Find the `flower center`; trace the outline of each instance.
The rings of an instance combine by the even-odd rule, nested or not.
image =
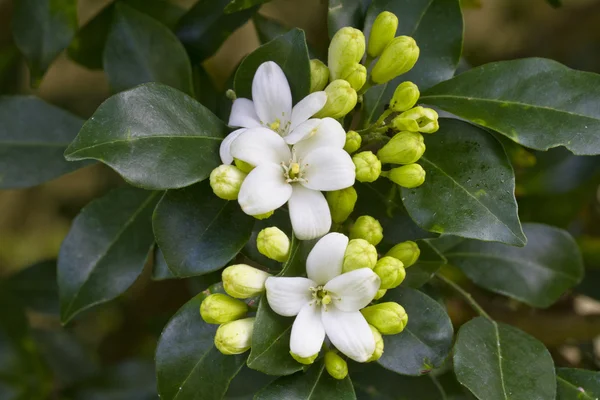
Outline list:
[[[329,291],[324,290],[323,286],[318,286],[316,287],[312,287],[308,289],[312,292],[311,293],[313,298],[317,305],[321,305],[322,304],[326,306],[326,305],[330,304],[332,300],[331,295],[327,292]]]
[[[281,121],[278,117],[274,122],[270,123],[262,123],[265,125],[270,129],[278,133],[279,135],[284,136],[286,135],[289,128],[291,124],[291,121],[289,121],[284,125],[282,125]]]
[[[287,164],[284,162],[281,163],[282,168],[284,177],[287,183],[300,182],[306,183],[307,181],[303,176],[308,165],[308,164],[301,165],[301,160],[297,160],[294,152],[292,150],[292,158]]]

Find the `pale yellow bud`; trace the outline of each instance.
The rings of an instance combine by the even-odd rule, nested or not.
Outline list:
[[[433,133],[439,129],[438,118],[438,113],[432,109],[419,106],[406,111],[394,118],[391,122],[393,127],[398,130],[414,132]]]
[[[274,214],[274,210],[261,214],[256,215],[252,216],[256,219],[261,220],[267,219],[273,215]]]
[[[290,241],[287,235],[277,227],[269,227],[260,231],[257,237],[257,247],[259,252],[269,258],[281,262],[286,261],[288,257],[290,248]]]
[[[352,239],[364,239],[373,245],[379,244],[383,238],[383,229],[379,221],[374,218],[370,216],[360,216],[351,228],[349,237]]]
[[[222,325],[217,329],[214,340],[215,346],[222,354],[229,355],[241,354],[250,349],[251,345],[255,318],[252,317],[229,322]]]
[[[362,142],[362,138],[358,132],[351,130],[347,132],[346,137],[346,141],[344,146],[344,150],[350,154],[354,153],[356,151],[360,148]]]
[[[357,193],[353,186],[335,191],[326,192],[326,199],[328,203],[333,221],[340,224],[345,222],[354,209],[357,199]]]
[[[357,29],[350,27],[344,27],[336,32],[331,41],[328,52],[328,65],[331,76],[331,80],[341,79],[345,76],[347,76],[349,72],[355,65],[361,61],[365,52],[365,38],[363,32]]]
[[[354,68],[347,74],[349,75],[344,76],[343,79],[350,83],[353,89],[357,91],[363,87],[366,82],[367,76],[367,72],[366,67],[361,64],[356,64]]]
[[[363,315],[369,324],[373,325],[381,334],[387,335],[391,335],[399,333],[403,331],[408,321],[408,316],[402,306],[394,302],[385,302],[366,307],[360,311]]]
[[[377,262],[377,251],[375,247],[364,239],[351,239],[349,242],[344,255],[343,268],[343,273],[362,268],[368,268],[373,269]]]
[[[244,264],[238,264],[227,267],[223,271],[222,276],[223,286],[226,293],[235,298],[244,299],[252,297],[261,294],[265,289],[265,280],[272,275],[264,271]]]
[[[401,261],[406,269],[411,266],[418,260],[420,254],[420,250],[418,246],[415,242],[411,241],[407,241],[398,244],[388,251],[386,255],[393,257]]]
[[[424,153],[426,149],[423,136],[417,132],[412,132],[404,131],[397,134],[385,145],[378,151],[377,156],[382,163],[401,164],[412,164],[419,160]]]
[[[409,188],[414,188],[419,186],[423,184],[425,180],[426,174],[425,170],[418,164],[411,164],[396,168],[395,168],[390,171],[385,175],[392,181],[402,187]]]
[[[395,38],[386,46],[371,72],[371,78],[374,83],[381,84],[388,82],[397,77],[407,72],[415,66],[419,56],[419,48],[414,39],[408,36],[400,36]]]
[[[325,355],[325,367],[330,376],[336,379],[340,380],[345,379],[348,374],[348,367],[346,361],[335,352],[333,351],[328,351]]]
[[[241,301],[220,293],[211,294],[202,301],[200,309],[200,313],[204,321],[210,324],[221,324],[239,319],[246,315],[248,307],[245,303]]]
[[[240,188],[246,176],[247,175],[232,165],[223,164],[213,170],[210,175],[209,181],[214,193],[219,197],[226,200],[236,200],[238,196]]]
[[[324,63],[317,59],[310,59],[311,84],[310,92],[322,91],[326,87],[329,80],[329,69]]]
[[[420,96],[420,92],[417,86],[413,82],[406,81],[397,86],[390,103],[390,109],[396,112],[403,112],[410,109],[415,106]]]
[[[370,32],[367,52],[370,57],[374,58],[380,55],[388,44],[394,39],[398,25],[398,19],[395,14],[385,11],[378,15],[373,24]]]
[[[381,281],[380,289],[391,289],[396,287],[402,283],[406,275],[402,262],[392,257],[387,256],[379,259],[373,271],[380,277]]]
[[[358,99],[356,91],[351,87],[350,83],[341,79],[339,79],[332,82],[325,88],[325,92],[327,95],[327,100],[325,105],[319,112],[314,115],[314,118],[321,118],[330,117],[336,119],[342,118],[355,108]]]
[[[374,154],[370,151],[364,151],[356,154],[352,157],[352,161],[354,162],[356,170],[356,179],[360,182],[373,182],[378,179],[381,173],[381,162],[379,158]]]
[[[376,294],[374,298],[374,300],[378,300],[382,298],[387,292],[387,289],[379,289]]]
[[[373,354],[366,362],[371,362],[376,361],[382,357],[384,350],[384,342],[381,333],[373,325],[369,324],[370,327],[374,337],[376,345],[375,350]]]

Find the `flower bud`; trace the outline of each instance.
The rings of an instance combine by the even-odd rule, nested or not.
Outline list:
[[[393,95],[392,99],[390,103],[390,109],[396,112],[403,112],[410,109],[414,107],[418,100],[420,96],[420,92],[417,86],[413,82],[407,81],[398,85]]]
[[[232,165],[223,164],[213,170],[210,175],[209,182],[210,180],[210,185],[216,195],[225,200],[236,200],[238,196],[240,188],[246,176],[247,175]]]
[[[420,133],[404,131],[397,134],[385,145],[378,151],[377,156],[382,163],[401,164],[412,164],[419,160],[425,151],[426,147],[425,146],[423,137]]]
[[[253,215],[254,218],[260,220],[268,219],[270,217],[274,214],[274,210],[261,214]]]
[[[223,354],[228,355],[240,354],[245,352],[250,349],[251,346],[253,330],[255,318],[252,317],[229,322],[222,325],[217,329],[214,340],[216,348]]]
[[[380,55],[388,44],[394,39],[398,25],[398,19],[395,14],[387,11],[384,11],[377,16],[372,26],[369,37],[367,53],[370,57],[374,58]]]
[[[238,159],[234,159],[234,163],[237,168],[241,171],[247,174],[250,172],[254,169],[254,168],[255,167],[250,164]]]
[[[341,190],[326,192],[326,199],[328,203],[333,221],[340,224],[345,222],[354,209],[357,199],[357,193],[353,186]]]
[[[386,256],[390,256],[395,258],[401,261],[406,269],[411,266],[418,260],[420,254],[420,250],[418,246],[415,242],[411,241],[407,241],[398,244],[393,247],[387,252]]]
[[[332,80],[340,79],[348,75],[355,65],[361,61],[365,52],[365,38],[363,32],[357,29],[350,27],[344,27],[336,32],[331,41],[328,52],[328,65]]]
[[[367,71],[366,67],[361,64],[357,63],[343,79],[349,83],[353,89],[357,91],[362,88],[366,81],[367,77]]]
[[[373,269],[376,264],[378,255],[375,247],[364,239],[351,239],[349,242],[344,255],[343,266],[343,273],[362,268],[368,268]]]
[[[387,292],[387,289],[379,289],[376,293],[374,300],[378,300],[382,298]]]
[[[360,147],[362,143],[362,139],[360,135],[355,131],[351,130],[347,132],[346,137],[346,141],[344,146],[344,150],[350,154],[358,150]]]
[[[419,106],[404,112],[396,117],[391,121],[392,125],[396,130],[413,132],[434,133],[439,129],[438,116],[437,112],[432,109]]]
[[[353,225],[350,230],[349,235],[351,239],[364,239],[373,245],[379,244],[383,238],[383,229],[379,221],[374,218],[370,216],[360,216]]]
[[[369,324],[373,325],[382,335],[392,335],[402,332],[408,321],[408,316],[402,306],[394,302],[385,302],[366,307],[360,311],[363,315]]]
[[[257,238],[257,247],[259,252],[269,258],[281,262],[283,262],[287,260],[289,253],[290,245],[290,241],[287,235],[277,227],[269,227],[260,231]]]
[[[360,182],[373,182],[378,179],[381,173],[381,160],[370,151],[364,151],[353,156],[352,159],[355,165],[356,169],[356,179]]]
[[[311,82],[310,93],[318,91],[322,91],[326,86],[328,82],[329,78],[329,70],[327,66],[321,61],[317,59],[311,59],[310,62]]]
[[[366,362],[370,362],[377,361],[382,356],[384,349],[384,342],[381,334],[373,325],[369,324],[369,328],[370,327],[374,337],[376,345],[375,350],[373,354]]]
[[[371,72],[371,78],[374,83],[379,84],[385,83],[407,72],[415,66],[419,56],[419,48],[413,38],[408,36],[400,36],[395,38],[386,46]]]
[[[331,376],[335,379],[341,380],[345,378],[348,374],[348,367],[346,361],[335,352],[333,351],[327,351],[325,355],[325,367],[330,376]]]
[[[319,354],[318,352],[315,354],[309,357],[301,357],[295,354],[290,351],[290,355],[298,362],[305,365],[309,365],[311,364],[315,361]]]
[[[216,293],[210,295],[203,300],[200,307],[200,312],[201,316],[206,323],[213,324],[221,324],[236,320],[245,316],[248,310],[248,306],[243,302],[221,293]]]
[[[321,118],[330,117],[336,119],[342,118],[351,111],[353,110],[357,102],[357,93],[346,80],[339,79],[332,82],[325,88],[325,92],[327,95],[327,100],[325,105],[319,112],[314,115],[314,118]]]
[[[243,299],[249,298],[257,295],[261,293],[265,290],[265,280],[272,275],[263,271],[244,264],[238,264],[227,267],[223,270],[222,279],[225,292],[234,298]]]
[[[381,281],[380,289],[391,289],[397,287],[404,279],[406,275],[402,262],[392,257],[387,256],[379,259],[373,271],[380,277]]]
[[[409,164],[401,167],[395,168],[388,172],[386,176],[392,181],[402,187],[409,188],[414,188],[419,186],[424,183],[426,174],[424,169],[418,164]]]

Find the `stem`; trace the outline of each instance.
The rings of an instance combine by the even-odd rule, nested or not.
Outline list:
[[[372,126],[378,126],[382,124],[385,120],[393,111],[394,110],[388,109],[384,111],[379,118]]]
[[[493,319],[485,311],[473,298],[471,294],[466,291],[461,287],[451,280],[447,278],[439,273],[436,273],[435,276],[442,281],[452,288],[464,298],[474,310],[478,312],[479,315],[491,320]]]

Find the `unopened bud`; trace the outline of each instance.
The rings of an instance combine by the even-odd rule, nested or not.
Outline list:
[[[234,166],[223,164],[213,170],[210,175],[209,181],[214,193],[219,197],[225,200],[236,200],[238,196],[240,188],[246,176],[247,175]]]
[[[332,81],[325,89],[325,93],[327,94],[327,100],[325,105],[319,112],[314,115],[314,118],[321,118],[330,117],[336,119],[342,118],[351,111],[353,110],[357,102],[357,94],[356,92],[347,81],[340,79]]]
[[[419,48],[413,38],[408,36],[400,36],[395,38],[386,46],[371,72],[371,78],[374,83],[378,84],[382,84],[390,81],[396,77],[405,73],[414,67],[419,57]]]
[[[229,355],[241,354],[250,349],[251,345],[255,318],[252,317],[229,322],[222,325],[217,329],[214,340],[215,346],[222,354]]]
[[[379,244],[383,238],[383,229],[379,221],[374,218],[370,216],[360,216],[351,228],[349,233],[350,239],[363,239],[367,241],[373,245]]]
[[[298,362],[305,365],[309,365],[313,363],[316,359],[318,357],[319,353],[317,353],[309,357],[301,357],[295,354],[290,351],[290,355]]]
[[[274,214],[274,210],[261,214],[253,215],[254,218],[260,220],[268,219],[270,217]]]
[[[420,250],[418,246],[415,242],[411,241],[407,241],[398,244],[393,247],[387,252],[386,256],[390,256],[395,258],[401,261],[406,269],[411,266],[418,260],[420,254]]]
[[[331,215],[333,221],[340,224],[345,222],[354,209],[357,199],[357,193],[353,186],[339,190],[326,192],[326,199],[330,209]]]
[[[419,106],[406,111],[394,118],[391,122],[393,127],[397,130],[414,132],[433,133],[439,129],[438,114],[435,110]]]
[[[394,302],[386,302],[377,304],[364,308],[360,311],[363,315],[369,324],[373,325],[382,335],[390,335],[397,334],[403,331],[408,321],[408,316],[402,306]]]
[[[360,62],[365,52],[365,38],[363,32],[357,29],[350,27],[344,27],[336,32],[331,41],[328,52],[328,65],[331,76],[331,80],[341,79],[349,73],[356,64]]]
[[[375,350],[373,354],[366,362],[370,362],[377,361],[383,355],[384,347],[384,342],[381,334],[378,329],[373,326],[374,325],[369,324],[369,328],[370,327],[374,337],[376,346],[375,345]]]
[[[355,131],[351,130],[347,132],[346,137],[346,141],[344,146],[344,150],[350,154],[351,154],[358,150],[360,147],[362,143],[362,139],[360,135]]]
[[[354,162],[356,170],[356,179],[360,182],[373,182],[378,179],[381,173],[381,162],[379,158],[374,154],[370,151],[364,151],[357,154],[352,157],[352,161]]]
[[[374,300],[378,300],[382,298],[387,292],[387,289],[379,289],[376,293]]]
[[[349,242],[344,255],[343,266],[343,273],[362,268],[368,268],[373,269],[376,264],[378,255],[376,248],[364,239],[351,239]]]
[[[317,59],[310,59],[311,84],[310,92],[322,91],[327,85],[329,78],[329,69],[324,63]]]
[[[375,266],[374,271],[381,279],[380,289],[391,289],[399,286],[406,277],[406,273],[404,268],[402,262],[392,257],[387,256],[380,259]]]
[[[249,298],[257,295],[261,293],[265,290],[265,280],[272,275],[263,271],[244,264],[238,264],[227,267],[223,270],[222,279],[225,292],[234,298],[243,299]]]
[[[367,53],[370,57],[374,58],[380,55],[388,44],[394,39],[398,25],[398,19],[395,14],[387,11],[384,11],[377,16],[372,26],[369,37]]]
[[[269,227],[260,231],[257,237],[257,247],[259,252],[269,258],[281,262],[283,262],[287,260],[289,253],[290,245],[290,241],[287,235],[277,227]]]
[[[236,320],[245,316],[248,310],[248,306],[243,302],[221,293],[216,293],[210,295],[203,300],[200,307],[200,314],[205,322],[211,324],[221,324]]]
[[[377,156],[382,163],[401,164],[412,164],[419,160],[424,153],[426,148],[424,142],[423,136],[417,132],[412,132],[404,131],[397,134],[385,145],[378,151]]]
[[[362,88],[366,81],[367,77],[367,71],[366,67],[361,64],[357,63],[343,79],[350,83],[352,88],[357,91]]]
[[[333,351],[328,351],[325,355],[325,367],[330,376],[336,379],[340,380],[345,379],[348,374],[348,367],[346,361],[335,352]]]
[[[241,171],[247,174],[253,170],[254,168],[255,167],[248,163],[238,159],[234,159],[234,163],[237,168]]]
[[[388,172],[386,175],[390,180],[402,187],[409,188],[414,188],[419,186],[423,184],[425,180],[426,174],[425,170],[418,164],[409,164],[401,167],[395,168]]]
[[[390,103],[390,109],[396,112],[403,112],[410,109],[414,107],[418,100],[420,96],[420,92],[417,86],[413,82],[407,81],[398,85],[393,95],[392,99]]]

